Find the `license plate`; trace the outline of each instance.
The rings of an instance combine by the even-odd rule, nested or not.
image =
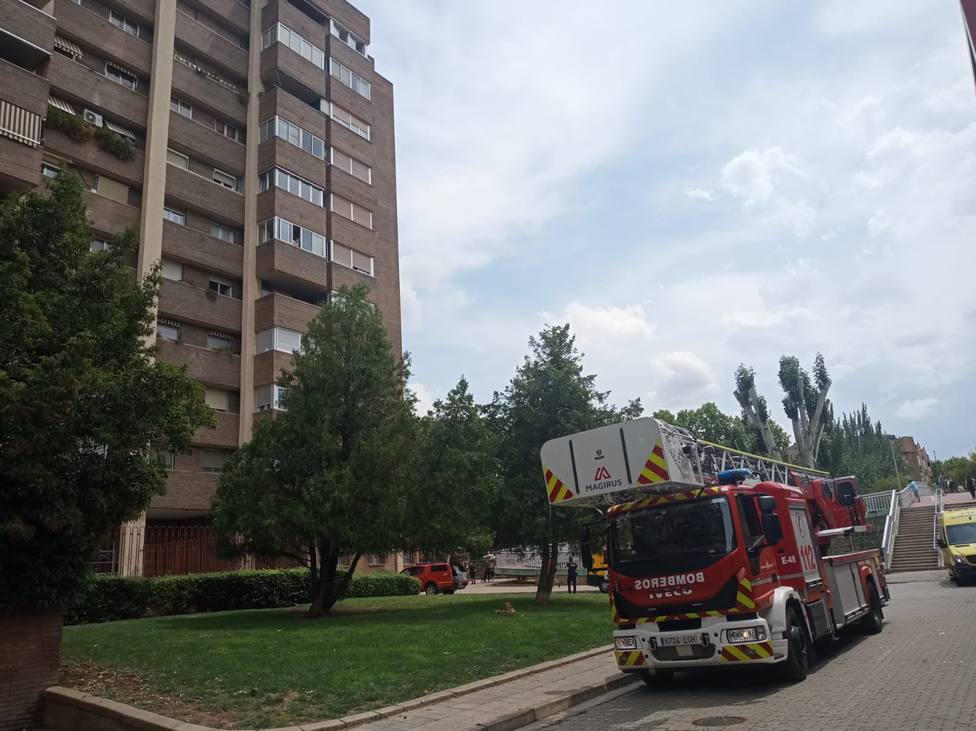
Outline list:
[[[685,635],[667,636],[655,638],[659,647],[698,645],[702,644],[701,634],[687,634]]]

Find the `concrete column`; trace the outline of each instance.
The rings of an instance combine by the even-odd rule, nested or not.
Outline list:
[[[244,249],[242,291],[241,375],[239,437],[240,445],[250,440],[254,415],[254,381],[255,333],[254,329],[255,301],[260,295],[260,284],[256,274],[258,165],[259,123],[259,109],[260,95],[263,90],[260,75],[262,28],[261,16],[265,1],[252,0],[251,4],[246,151],[244,184],[245,200],[244,223]]]
[[[140,277],[145,277],[161,258],[167,163],[168,133],[172,83],[176,12],[176,2],[156,2],[151,76],[145,151],[145,162],[137,266]],[[119,574],[125,576],[141,576],[143,572],[143,553],[145,530],[145,512],[139,517],[120,526],[120,551]],[[155,333],[147,338],[155,343]]]

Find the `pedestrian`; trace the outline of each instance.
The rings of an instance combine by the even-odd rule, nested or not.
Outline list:
[[[913,497],[913,503],[918,503],[922,501],[920,499],[919,488],[914,480],[909,483],[909,488],[912,493]]]
[[[966,483],[967,489],[970,494],[972,499],[976,501],[976,476],[971,476],[967,477]]]
[[[472,559],[468,564],[468,573],[471,584],[476,584],[477,577],[476,568],[476,562]]]
[[[578,567],[574,558],[570,556],[567,563],[567,589],[568,593],[576,593],[577,573]]]

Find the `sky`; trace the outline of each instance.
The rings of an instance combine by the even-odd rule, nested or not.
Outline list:
[[[781,354],[795,354],[808,369],[822,351],[833,380],[830,395],[837,415],[865,404],[888,432],[913,436],[940,459],[976,448],[976,99],[958,2],[890,0],[680,2],[619,0],[601,5],[567,0],[355,0],[372,21],[371,54],[395,91],[403,346],[412,354],[414,388],[424,409],[465,377],[483,402],[507,385],[528,349],[527,340],[545,325],[570,322],[587,369],[618,405],[639,396],[647,410],[693,408],[708,400],[736,414],[733,373],[740,362],[753,367],[774,419],[787,426],[776,375]]]

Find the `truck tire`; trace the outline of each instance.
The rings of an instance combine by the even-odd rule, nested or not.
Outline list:
[[[435,595],[439,593],[439,589],[437,585],[433,582],[429,582],[424,588],[425,593],[428,595]]]
[[[869,605],[870,609],[868,613],[860,622],[860,627],[864,634],[877,634],[881,632],[883,627],[883,614],[882,607],[878,593],[873,582],[869,582]]]
[[[663,686],[671,683],[674,677],[674,670],[668,669],[659,669],[653,672],[648,670],[640,670],[640,677],[646,686],[654,688]]]
[[[792,682],[800,682],[806,679],[808,672],[810,657],[810,649],[807,632],[804,623],[795,607],[788,607],[787,624],[788,654],[787,658],[783,663],[783,677]]]

